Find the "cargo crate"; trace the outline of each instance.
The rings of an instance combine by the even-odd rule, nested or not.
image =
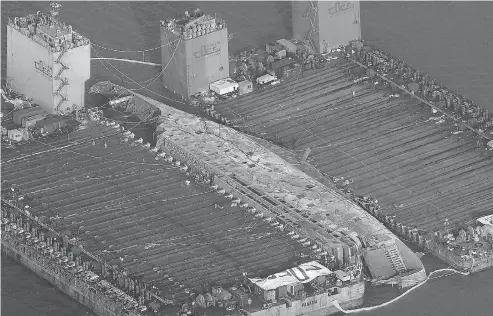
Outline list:
[[[44,110],[39,106],[34,106],[36,107],[25,108],[27,109],[18,110],[13,112],[13,122],[18,125],[22,125],[22,119],[25,117],[29,117],[38,114],[44,114]]]

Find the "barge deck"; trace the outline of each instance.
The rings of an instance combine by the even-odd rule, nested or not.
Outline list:
[[[443,229],[445,224],[470,223],[485,212],[493,202],[491,192],[493,188],[493,167],[491,163],[492,153],[476,146],[472,131],[460,131],[444,117],[431,114],[429,108],[421,106],[421,102],[408,95],[390,99],[388,90],[381,90],[370,87],[368,83],[356,84],[348,78],[347,71],[358,66],[347,61],[334,68],[325,68],[305,75],[301,78],[220,104],[215,104],[215,111],[230,120],[242,130],[295,150],[300,156],[309,148],[311,152],[307,160],[324,174],[347,180],[356,195],[377,197],[382,213],[397,217],[395,222],[429,231]]]
[[[256,275],[258,271],[268,270],[287,265],[299,258],[300,252],[310,256],[311,251],[247,212],[231,205],[227,199],[192,181],[187,185],[188,176],[176,166],[158,160],[143,146],[122,144],[122,134],[113,128],[100,125],[94,125],[65,137],[31,143],[17,148],[2,150],[2,179],[15,184],[20,190],[48,207],[34,214],[40,219],[44,217],[57,232],[78,235],[85,250],[111,265],[118,265],[132,275],[139,276],[146,282],[152,281],[164,294],[189,295],[184,293],[185,288],[195,289],[200,286],[213,283],[228,283],[246,272]]]

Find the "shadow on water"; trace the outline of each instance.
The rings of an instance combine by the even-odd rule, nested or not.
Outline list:
[[[33,272],[18,262],[3,253],[1,255],[1,304],[1,316],[64,316],[68,315],[79,316],[96,316],[90,309],[82,305],[51,285],[48,281],[38,276]]]

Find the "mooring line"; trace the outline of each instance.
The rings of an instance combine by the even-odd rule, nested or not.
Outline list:
[[[409,289],[400,295],[393,299],[389,301],[375,306],[359,308],[359,309],[346,310],[342,308],[337,300],[334,300],[332,303],[338,310],[346,314],[352,314],[361,312],[374,310],[391,304],[399,300],[410,293],[426,283],[426,282],[430,280],[432,276],[438,273],[442,272],[447,271],[463,275],[468,275],[472,272],[464,272],[449,268],[439,269],[434,271],[429,274],[425,280],[413,287]],[[471,267],[471,271],[474,266],[474,258]]]

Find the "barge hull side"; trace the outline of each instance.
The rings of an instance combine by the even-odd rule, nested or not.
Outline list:
[[[46,267],[24,254],[22,250],[17,248],[4,240],[6,236],[2,236],[1,251],[26,267],[41,277],[49,282],[64,293],[90,309],[99,316],[120,316],[122,313],[116,313],[106,308],[104,304],[100,304],[94,297],[96,295],[89,291],[85,291],[68,284]]]

